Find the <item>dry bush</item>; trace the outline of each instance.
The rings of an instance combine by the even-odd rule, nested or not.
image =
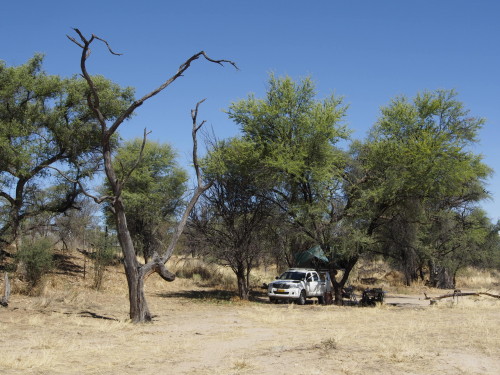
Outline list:
[[[500,285],[500,270],[483,270],[469,267],[459,271],[457,275],[457,287],[461,288],[478,289],[499,289]]]
[[[216,287],[233,291],[236,286],[236,280],[233,272],[226,267],[224,267],[211,263],[207,263],[198,258],[175,258],[170,262],[173,265],[172,270],[179,278],[189,279],[193,280],[196,284],[211,287]]]

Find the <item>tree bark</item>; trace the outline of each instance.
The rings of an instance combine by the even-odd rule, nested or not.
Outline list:
[[[248,300],[249,298],[249,282],[247,275],[247,270],[246,272],[244,265],[239,265],[236,274],[237,278],[238,290],[238,296],[243,300]]]
[[[429,283],[431,287],[442,289],[454,289],[455,285],[454,274],[450,272],[448,268],[444,266],[436,265],[434,261],[430,261],[429,266],[430,276]]]
[[[337,271],[333,271],[331,276],[334,292],[334,304],[339,306],[343,305],[342,293],[342,289],[344,288],[347,281],[349,277],[350,273],[356,264],[359,258],[357,255],[350,258],[345,266],[342,278],[338,282],[336,277]]]
[[[193,163],[196,173],[198,185],[196,190],[187,206],[180,222],[177,227],[168,247],[162,255],[154,254],[151,261],[143,265],[137,261],[136,253],[130,233],[128,229],[125,210],[121,197],[123,186],[126,182],[127,176],[122,180],[118,179],[112,164],[111,145],[112,138],[122,123],[142,104],[165,89],[185,72],[196,59],[203,57],[208,61],[222,65],[227,62],[237,68],[234,62],[227,60],[213,60],[202,51],[192,56],[181,65],[176,73],[155,89],[134,102],[108,127],[107,121],[101,110],[99,94],[92,78],[89,74],[86,67],[86,61],[90,54],[90,46],[93,41],[98,40],[106,44],[109,51],[115,55],[107,41],[94,35],[87,39],[79,30],[74,28],[81,41],[69,36],[67,37],[82,49],[80,64],[82,74],[88,85],[90,92],[87,98],[87,104],[100,124],[102,131],[101,144],[106,176],[110,184],[114,196],[98,198],[89,194],[82,188],[84,194],[94,199],[98,203],[110,198],[112,210],[115,216],[119,241],[124,257],[124,266],[129,290],[130,318],[133,322],[146,322],[152,319],[145,297],[144,288],[144,281],[151,273],[156,272],[165,280],[173,281],[176,277],[166,269],[165,264],[172,254],[186,224],[188,216],[202,193],[209,188],[210,184],[203,185],[197,155],[197,143],[196,134],[204,123],[197,124],[198,107],[203,101],[198,102],[195,109],[191,111],[193,123],[192,135],[193,139]],[[142,148],[137,160],[136,166],[142,158],[142,153],[148,134],[145,129]],[[135,168],[129,170],[128,177],[132,173]]]
[[[4,292],[2,297],[0,300],[0,305],[4,307],[6,307],[8,306],[11,290],[10,283],[7,272],[5,272],[4,277]]]

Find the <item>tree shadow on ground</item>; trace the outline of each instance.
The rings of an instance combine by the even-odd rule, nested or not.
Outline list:
[[[55,253],[53,259],[55,264],[55,268],[54,273],[61,274],[65,274],[73,276],[83,273],[83,267],[75,263],[72,259],[76,257],[69,255],[65,254]]]
[[[238,295],[235,291],[231,291],[219,289],[211,289],[209,290],[191,290],[171,292],[159,293],[157,295],[158,297],[167,298],[181,298],[193,300],[199,300],[219,302],[229,302],[239,300]],[[250,295],[249,300],[253,302],[264,303],[268,303],[268,301],[265,294],[261,292],[252,292]]]
[[[171,292],[159,293],[156,295],[163,298],[182,298],[196,300],[208,300],[229,301],[237,297],[237,293],[231,291],[216,289],[210,290],[191,290]]]
[[[96,319],[110,320],[113,321],[119,321],[118,319],[101,315],[98,314],[90,311],[81,311],[79,314],[80,317],[88,317]]]

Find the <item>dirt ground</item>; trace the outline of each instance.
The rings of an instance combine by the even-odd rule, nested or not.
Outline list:
[[[227,292],[197,286],[190,280],[180,279],[168,284],[151,276],[147,283],[149,307],[156,316],[151,324],[134,325],[129,322],[125,280],[122,273],[115,273],[105,284],[105,290],[98,292],[91,290],[82,279],[51,279],[41,297],[30,297],[13,293],[8,308],[0,308],[0,374],[165,374],[301,374],[495,374],[500,374],[500,301],[490,298],[464,297],[457,302],[446,300],[433,307],[420,295],[394,295],[389,292],[384,305],[372,308],[321,306],[311,302],[304,306],[289,304],[270,304],[263,294],[250,302],[238,301]]]

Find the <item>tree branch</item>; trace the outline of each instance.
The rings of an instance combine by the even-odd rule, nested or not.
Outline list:
[[[140,150],[139,155],[134,163],[134,164],[130,169],[124,178],[121,183],[122,190],[123,188],[133,172],[137,167],[142,160],[143,156],[144,149],[146,144],[147,136],[152,132],[147,132],[146,128],[145,127],[144,132],[143,139]]]
[[[6,199],[11,205],[14,205],[15,201],[15,199],[5,192],[1,191],[0,192],[0,197],[2,197]]]
[[[212,181],[206,184],[203,184],[202,178],[198,162],[197,147],[197,133],[201,126],[198,126],[196,122],[199,106],[203,101],[198,102],[195,109],[191,112],[193,121],[192,128],[193,150],[193,164],[197,177],[197,187],[186,208],[167,249],[160,259],[164,263],[170,258],[186,224],[190,213],[201,195],[212,185]]]
[[[47,166],[47,168],[55,170],[57,172],[65,179],[69,182],[77,184],[80,188],[83,194],[88,197],[92,199],[98,204],[99,204],[107,200],[113,201],[116,198],[113,196],[107,196],[97,197],[87,192],[87,191],[81,182],[82,181],[72,179],[59,169],[55,167],[51,166]]]
[[[132,114],[135,109],[142,105],[145,101],[161,92],[171,84],[178,78],[182,76],[185,71],[189,68],[192,62],[196,60],[202,56],[208,61],[216,63],[223,66],[223,63],[228,63],[238,69],[237,65],[233,62],[229,60],[215,60],[208,57],[204,51],[202,51],[192,56],[188,59],[179,67],[177,72],[156,89],[145,95],[140,99],[131,104],[129,108],[117,119],[110,128],[109,131],[112,135],[118,127],[126,118]]]

